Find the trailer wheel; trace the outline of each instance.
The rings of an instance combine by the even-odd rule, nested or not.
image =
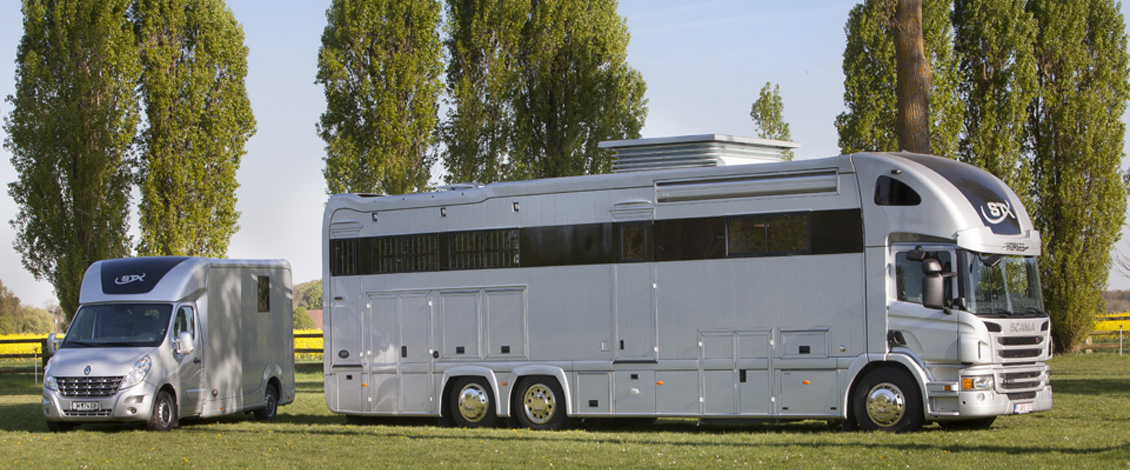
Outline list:
[[[470,428],[481,427],[490,427],[495,425],[497,421],[496,407],[490,386],[484,379],[477,377],[464,377],[456,380],[449,398],[453,418],[457,426]]]
[[[178,423],[178,419],[175,401],[170,393],[164,390],[162,390],[157,393],[152,412],[150,417],[147,422],[147,426],[150,431],[164,432],[176,427]]]
[[[273,382],[267,386],[264,399],[265,404],[264,408],[255,411],[254,415],[257,420],[272,420],[277,416],[278,396],[278,391]]]
[[[557,430],[563,428],[566,421],[564,403],[564,394],[559,384],[555,378],[547,376],[535,376],[522,379],[515,395],[512,409],[516,415],[520,426],[534,430]]]
[[[866,374],[858,383],[852,397],[854,415],[861,429],[865,431],[880,431],[900,433],[917,430],[924,422],[920,392],[914,380],[901,370],[889,367],[882,367]]]

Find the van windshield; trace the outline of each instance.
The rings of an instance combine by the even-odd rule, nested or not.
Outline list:
[[[80,307],[60,348],[134,347],[154,347],[161,344],[166,335],[173,306],[169,304],[105,304]]]

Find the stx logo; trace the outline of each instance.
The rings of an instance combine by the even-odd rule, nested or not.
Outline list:
[[[1019,242],[1006,242],[1002,247],[1005,251],[1019,252],[1023,252],[1028,250],[1027,244]]]
[[[1017,217],[1012,212],[1010,205],[1006,202],[987,202],[981,209],[981,215],[991,224],[997,224],[1003,222],[1005,219],[1010,217],[1014,219]]]
[[[138,282],[143,281],[146,275],[147,274],[143,273],[138,275],[124,275],[114,280],[115,284],[120,285],[126,285],[134,282]]]

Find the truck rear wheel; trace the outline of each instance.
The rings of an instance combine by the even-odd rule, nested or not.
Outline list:
[[[148,429],[152,431],[163,432],[168,431],[178,425],[178,419],[176,405],[174,398],[169,392],[162,390],[157,393],[152,412],[150,417],[147,422]]]
[[[558,382],[555,378],[547,376],[532,376],[521,380],[514,398],[512,413],[516,414],[520,426],[534,430],[555,430],[563,428],[566,421],[564,403],[564,394]]]
[[[456,426],[469,428],[480,427],[490,427],[496,425],[497,417],[494,396],[488,383],[480,377],[464,377],[456,380],[453,386],[449,404],[452,416]]]
[[[265,403],[264,408],[255,411],[254,415],[257,420],[271,420],[275,418],[277,414],[278,398],[278,391],[276,386],[272,383],[267,386],[264,399]]]
[[[900,433],[917,430],[923,423],[924,419],[922,409],[921,394],[915,381],[904,372],[893,367],[882,367],[867,373],[858,383],[852,396],[854,417],[863,431],[880,431]]]

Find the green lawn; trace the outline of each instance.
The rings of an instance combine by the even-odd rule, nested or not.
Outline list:
[[[346,425],[343,417],[328,413],[323,400],[320,371],[300,374],[298,402],[280,409],[279,419],[265,424],[244,416],[185,422],[170,433],[151,433],[136,425],[84,425],[72,433],[49,434],[39,411],[40,391],[29,374],[0,374],[0,468],[324,468],[413,467],[480,468],[670,467],[687,468],[740,467],[787,468],[1004,468],[1130,468],[1130,356],[1094,354],[1057,357],[1052,363],[1055,403],[1052,412],[998,418],[992,429],[980,431],[947,431],[932,425],[914,434],[850,433],[829,430],[824,422],[771,425],[712,424],[699,426],[692,420],[661,420],[653,425],[630,428],[590,426],[562,432],[537,432],[509,429],[468,430],[437,427],[434,420],[400,421],[367,425]]]

